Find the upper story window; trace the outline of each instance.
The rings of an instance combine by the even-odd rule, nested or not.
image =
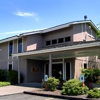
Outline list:
[[[46,41],[46,45],[51,45],[51,42],[50,41]]]
[[[13,41],[10,41],[9,44],[9,56],[12,56],[13,50]]]
[[[71,41],[71,37],[69,36],[70,37],[65,37],[65,42],[67,42]]]
[[[55,40],[52,40],[52,44],[57,44],[57,39],[53,39]]]
[[[58,41],[58,43],[63,43],[64,42],[64,38],[59,38]]]
[[[22,51],[22,38],[18,39],[18,53],[21,53]]]

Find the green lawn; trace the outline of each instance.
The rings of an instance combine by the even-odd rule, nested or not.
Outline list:
[[[4,86],[8,86],[12,83],[8,82],[0,82],[0,87]]]

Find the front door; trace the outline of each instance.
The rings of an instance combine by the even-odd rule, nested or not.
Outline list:
[[[63,64],[62,63],[60,64],[52,64],[52,76],[58,79],[62,80],[63,76]],[[44,73],[45,71],[44,76],[45,74],[49,76],[49,65],[47,64],[46,63],[45,68]]]
[[[62,70],[63,67],[62,66],[64,65],[60,64],[52,64],[52,76],[60,80],[64,79],[63,78],[63,68]]]

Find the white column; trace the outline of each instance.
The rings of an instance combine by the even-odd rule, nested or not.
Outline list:
[[[18,85],[20,82],[20,61],[21,63],[19,56],[18,58]]]
[[[49,56],[49,77],[52,76],[52,57],[50,53]]]
[[[65,81],[66,79],[66,63],[65,65]]]

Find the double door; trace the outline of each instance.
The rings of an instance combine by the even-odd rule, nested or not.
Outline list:
[[[65,63],[63,67],[63,63],[59,63],[57,64],[52,64],[52,76],[58,79],[63,80],[69,80],[71,77],[71,64],[69,63]],[[48,75],[49,77],[49,64],[45,64],[44,71],[44,75]]]

